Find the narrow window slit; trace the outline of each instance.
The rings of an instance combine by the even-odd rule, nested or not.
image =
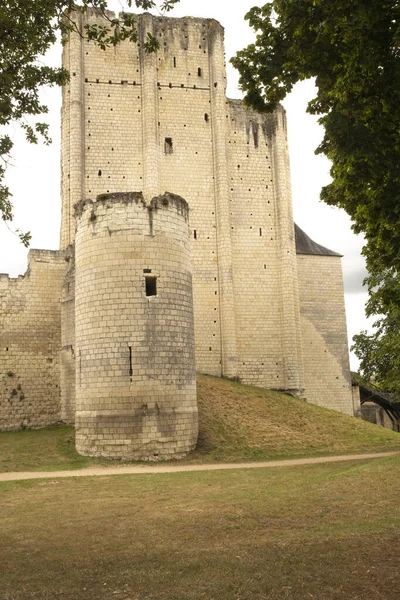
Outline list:
[[[128,349],[129,347],[129,375],[132,382],[133,373],[132,360],[132,348],[129,344]]]
[[[148,297],[157,295],[157,278],[155,277],[145,277],[145,282],[146,296]]]

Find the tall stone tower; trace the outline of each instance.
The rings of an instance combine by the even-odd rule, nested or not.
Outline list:
[[[223,29],[215,20],[193,18],[169,19],[144,14],[137,17],[138,45],[127,42],[105,51],[74,33],[64,51],[64,65],[71,74],[70,86],[64,89],[62,145],[62,182],[63,204],[61,247],[74,243],[76,226],[73,206],[83,198],[96,198],[97,194],[141,191],[147,202],[167,190],[185,198],[190,208],[190,229],[194,303],[196,364],[199,371],[219,376],[238,377],[247,383],[298,392],[304,387],[296,256],[291,200],[285,112],[280,108],[272,115],[263,116],[244,108],[241,102],[226,99]],[[103,19],[93,10],[79,17],[78,27],[84,32],[85,23],[102,23]],[[160,50],[149,55],[143,48],[148,32],[160,41]]]

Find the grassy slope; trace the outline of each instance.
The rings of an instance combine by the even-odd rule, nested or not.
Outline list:
[[[0,483],[0,596],[1,600],[275,600],[393,600],[398,597],[398,558],[400,551],[399,525],[400,458],[267,469],[183,473],[162,475],[123,476]]]
[[[200,424],[199,446],[184,462],[195,462],[261,460],[330,454],[371,452],[389,450],[400,450],[400,435],[369,423],[312,405],[280,393],[235,383],[218,378],[199,375],[198,380],[198,393]],[[74,450],[73,430],[70,426],[36,431],[27,431],[0,433],[0,471],[51,470],[80,468],[101,462],[79,456]]]
[[[371,451],[400,450],[400,434],[343,414],[313,405],[281,393],[236,383],[219,378],[200,375],[198,379],[198,395],[200,430],[198,449],[194,454],[195,458],[203,455],[203,459],[240,460],[244,459],[265,460],[271,458],[366,452]]]

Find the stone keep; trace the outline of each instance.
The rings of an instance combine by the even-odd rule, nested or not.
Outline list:
[[[45,363],[51,359],[55,384],[42,390],[43,406],[54,406],[31,424],[38,426],[53,422],[55,416],[77,424],[79,450],[84,453],[121,457],[155,458],[182,454],[193,446],[197,431],[189,307],[189,286],[193,291],[195,358],[198,372],[239,379],[248,384],[289,391],[312,402],[353,415],[340,255],[315,243],[293,223],[285,111],[281,107],[271,115],[261,115],[244,107],[241,101],[227,99],[222,26],[214,20],[192,18],[172,19],[143,14],[137,17],[138,44],[126,42],[105,51],[83,38],[85,24],[103,24],[103,17],[91,10],[77,17],[78,30],[64,48],[63,63],[70,73],[70,84],[63,89],[62,128],[62,216],[60,252],[47,255],[44,279],[37,282],[37,251],[31,252],[28,273],[16,284],[7,278],[0,279],[2,373],[10,369],[24,388],[24,400],[14,409],[11,377],[3,376],[0,428],[20,427],[31,390],[40,388],[33,371],[22,371],[18,361],[25,362],[17,333],[26,321],[34,327],[30,334],[39,340],[37,355]],[[32,286],[47,286],[45,296],[54,324],[51,340],[41,319],[34,319],[35,304],[20,301]],[[143,49],[148,32],[158,37],[160,49],[150,55]],[[156,277],[156,296],[146,297],[146,276]],[[175,319],[164,319],[161,313],[174,305]],[[179,340],[169,357],[168,340]],[[7,308],[18,298],[16,314]]]

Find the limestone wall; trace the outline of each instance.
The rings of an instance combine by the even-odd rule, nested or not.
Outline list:
[[[13,280],[6,275],[0,275],[0,431],[24,428],[38,428],[53,424],[60,420],[59,355],[60,341],[60,300],[62,283],[66,266],[62,253],[44,250],[30,250],[28,258],[28,269],[25,275]]]
[[[304,365],[305,396],[310,402],[349,414],[353,416],[353,405],[344,299],[341,264],[341,260],[338,256],[304,255],[297,255],[300,298],[301,324]]]
[[[75,350],[76,362],[76,428],[77,450],[83,454],[133,459],[164,459],[181,456],[194,447],[197,439],[197,413],[194,350],[193,309],[187,203],[179,197],[167,194],[146,205],[140,193],[105,195],[94,203],[87,201],[77,207],[75,312],[76,322]]]
[[[230,183],[230,208],[237,342],[239,362],[238,375],[246,382],[271,388],[290,389],[297,392],[301,386],[301,371],[302,363],[299,324],[299,307],[297,281],[296,256],[293,228],[285,113],[281,108],[272,115],[261,115],[245,108],[241,102],[229,100],[229,129],[228,148]]]

